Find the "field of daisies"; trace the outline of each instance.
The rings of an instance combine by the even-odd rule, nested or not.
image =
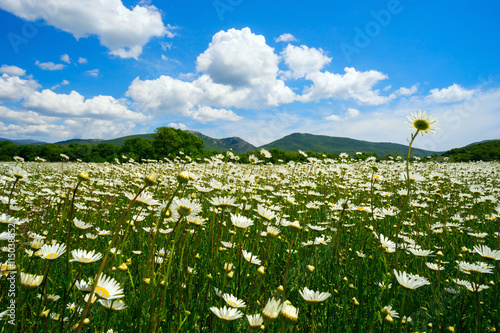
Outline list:
[[[499,300],[500,220],[500,163],[424,163],[412,158],[380,162],[355,160],[344,154],[337,160],[308,158],[308,163],[266,164],[266,150],[249,164],[239,164],[229,151],[197,164],[188,158],[144,163],[89,164],[63,161],[58,163],[16,161],[0,164],[0,225],[1,265],[0,332],[248,332],[253,330],[267,332],[492,332],[500,330]]]

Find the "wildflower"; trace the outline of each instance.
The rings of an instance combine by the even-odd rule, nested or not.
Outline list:
[[[255,329],[260,328],[263,323],[263,319],[261,314],[257,314],[253,315],[246,315],[247,318],[249,323],[250,327]]]
[[[225,197],[219,196],[218,197],[214,197],[209,200],[209,202],[215,206],[222,207],[235,206],[236,198],[228,196],[229,197]]]
[[[243,257],[249,262],[253,264],[260,265],[261,265],[261,260],[256,256],[255,256],[251,254],[253,253],[242,250]]]
[[[46,244],[42,246],[40,250],[43,258],[45,259],[52,260],[59,258],[66,250],[66,245],[64,244],[58,244],[50,245]]]
[[[473,263],[469,263],[462,261],[458,261],[459,269],[459,270],[463,272],[463,273],[470,274],[470,272],[485,273],[493,274],[492,268],[493,270],[494,266],[483,262],[477,263],[479,264]]]
[[[233,295],[225,293],[225,294],[222,295],[222,297],[226,302],[228,305],[234,308],[242,308],[246,307],[246,305],[244,301],[240,300]]]
[[[392,309],[392,306],[388,305],[389,306],[384,306],[381,311],[383,313],[388,315],[392,318],[399,318],[399,313]]]
[[[89,228],[93,226],[92,224],[86,223],[80,220],[75,217],[73,220],[74,225],[79,229],[84,230]]]
[[[263,218],[269,221],[271,221],[277,215],[271,210],[266,208],[260,204],[259,204],[257,208],[257,213]]]
[[[426,134],[431,134],[435,133],[438,128],[438,124],[436,119],[433,116],[429,115],[424,111],[419,110],[417,113],[413,113],[408,117],[408,124],[410,125],[410,129],[414,130],[415,133],[420,133],[421,135]]]
[[[234,320],[243,317],[243,313],[241,313],[238,309],[224,306],[223,308],[211,307],[210,310],[218,317],[223,320],[228,321]]]
[[[484,245],[476,246],[478,245],[474,246],[474,251],[483,257],[495,260],[500,260],[500,251],[490,249],[488,246]]]
[[[235,227],[243,229],[245,229],[254,224],[254,222],[250,219],[244,216],[237,214],[232,214],[231,212],[231,221]]]
[[[152,195],[147,193],[143,192],[136,198],[135,202],[144,204],[148,206],[160,205],[159,204],[159,202],[157,200],[153,199]],[[124,195],[129,199],[132,200],[136,197],[136,195],[131,193],[126,192]]]
[[[119,300],[100,299],[99,301],[105,308],[117,311],[122,310],[127,308],[127,307],[123,301]]]
[[[306,302],[313,303],[317,303],[322,302],[332,295],[328,292],[325,292],[313,291],[309,289],[306,287],[301,291],[299,291],[299,294],[303,297]]]
[[[25,289],[29,289],[29,290],[37,288],[42,282],[44,277],[40,275],[37,275],[20,272],[20,280],[21,278],[20,285]]]
[[[103,274],[103,275],[99,277],[95,291],[96,295],[102,298],[110,300],[124,297],[123,290],[120,286],[116,280]]]
[[[282,305],[280,301],[273,298],[269,299],[264,308],[262,312],[263,316],[264,319],[271,322],[277,319],[281,310],[282,310]]]
[[[425,263],[428,268],[435,271],[443,270],[446,269],[442,266],[438,264],[426,262],[427,263]]]
[[[94,254],[95,252],[94,250],[87,252],[86,250],[76,249],[70,252],[72,253],[73,259],[69,261],[77,261],[81,263],[90,263],[95,262],[101,259],[102,258],[102,254],[100,253]]]
[[[83,181],[88,181],[89,179],[89,172],[87,171],[83,171],[79,173],[78,174],[77,176],[78,180]]]
[[[298,321],[298,312],[299,312],[298,308],[294,307],[291,302],[287,300],[287,301],[284,302],[280,313],[284,316],[287,321],[291,323],[294,323]]]
[[[422,286],[426,285],[430,285],[430,284],[429,280],[423,277],[417,276],[419,275],[407,274],[407,273],[403,271],[399,272],[395,270],[394,269],[394,273],[396,277],[396,278],[400,285],[407,289],[416,289]]]

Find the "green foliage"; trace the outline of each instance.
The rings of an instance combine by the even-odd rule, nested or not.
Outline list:
[[[490,140],[492,141],[483,142],[475,144],[472,144],[462,148],[456,148],[448,151],[442,154],[443,156],[451,158],[457,162],[480,161],[496,161],[500,160],[500,140]]]
[[[189,156],[194,157],[202,156],[203,155],[202,151],[204,146],[203,140],[191,133],[182,130],[169,127],[158,127],[152,137],[153,137],[152,144],[154,153],[157,159],[162,159],[165,157],[172,158],[178,155],[180,151]]]

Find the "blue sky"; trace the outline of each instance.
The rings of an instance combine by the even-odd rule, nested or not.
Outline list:
[[[295,132],[347,137],[369,141],[406,143],[410,130],[405,122],[408,115],[423,109],[438,119],[440,129],[437,134],[418,138],[415,147],[441,151],[483,140],[500,138],[500,29],[499,2],[444,1],[440,2],[402,0],[378,1],[282,1],[234,0],[188,1],[52,0],[35,2],[26,0],[0,0],[0,137],[15,139],[28,138],[51,142],[75,138],[111,138],[140,133],[152,133],[159,125],[199,131],[215,138],[238,136],[258,146]]]

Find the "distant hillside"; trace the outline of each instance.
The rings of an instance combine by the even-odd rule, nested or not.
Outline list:
[[[442,155],[450,158],[454,161],[460,162],[473,161],[489,161],[500,160],[500,140],[489,140],[478,143],[471,144],[461,148],[456,148],[448,151],[442,154]]]
[[[131,135],[117,138],[108,140],[104,140],[100,142],[105,143],[116,145],[119,146],[123,146],[124,143],[126,139],[131,138],[139,137],[145,139],[152,139],[152,134],[134,134],[136,135]]]
[[[316,152],[341,153],[343,152],[353,154],[357,152],[368,152],[375,153],[381,157],[389,153],[399,154],[405,156],[409,147],[400,144],[380,142],[380,143],[364,141],[347,138],[308,134],[304,133],[294,133],[280,139],[265,145],[261,148],[271,149],[269,148],[278,148],[287,151],[295,151],[299,150]],[[430,151],[419,149],[414,149],[413,156],[423,157],[429,155],[440,154],[440,152]]]
[[[62,145],[67,145],[71,143],[76,142],[82,144],[89,144],[96,145],[104,141],[101,139],[71,139],[69,140],[62,141],[58,142],[55,142],[55,144]]]
[[[29,145],[27,144],[34,145],[43,145],[47,143],[45,142],[30,139],[18,140],[12,140],[4,138],[0,138],[0,141],[9,141],[14,144],[19,145]]]
[[[238,153],[244,153],[248,151],[256,149],[256,147],[242,139],[238,137],[232,137],[220,139],[215,139],[196,131],[187,131],[199,137],[199,138],[203,139],[205,147],[204,148],[205,150],[220,151],[226,151],[230,149],[230,148],[234,151]]]

